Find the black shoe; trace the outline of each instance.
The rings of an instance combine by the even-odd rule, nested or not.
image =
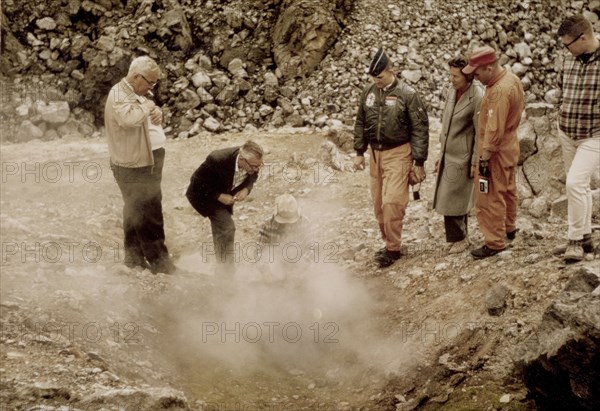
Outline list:
[[[376,251],[375,254],[375,258],[377,258],[386,252],[386,247],[382,247],[382,248]]]
[[[150,268],[150,266],[146,261],[144,257],[140,255],[128,253],[125,254],[124,262],[123,260],[124,265],[131,269],[138,268],[138,267],[142,269]]]
[[[515,229],[515,230],[506,233],[506,236],[508,240],[514,240],[516,238],[516,234],[521,230],[518,228]]]
[[[375,257],[375,260],[378,264],[380,268],[384,268],[389,266],[391,265],[402,256],[401,252],[399,251],[390,251],[386,249],[382,253]]]
[[[485,245],[477,249],[471,251],[472,256],[476,259],[481,259],[493,256],[505,250],[503,249],[499,250],[495,250],[490,248]]]
[[[150,271],[154,274],[162,273],[167,274],[173,274],[178,269],[172,262],[169,258],[158,260],[158,261],[150,264]]]

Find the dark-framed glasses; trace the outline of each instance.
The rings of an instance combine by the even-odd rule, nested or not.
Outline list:
[[[152,82],[147,79],[143,74],[139,73],[138,73],[148,84],[149,85],[153,88],[157,85],[158,81]]]
[[[250,162],[250,161],[245,158],[243,158],[243,159],[249,167],[250,167],[254,170],[259,170],[263,164],[263,163],[261,160],[258,164],[254,164]]]
[[[564,42],[563,45],[567,49],[578,40],[581,38],[584,33],[582,32],[570,42],[566,44]]]

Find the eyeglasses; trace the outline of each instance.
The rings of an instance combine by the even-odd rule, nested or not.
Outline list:
[[[250,163],[247,159],[242,157],[242,158],[246,163],[246,164],[254,170],[259,170],[264,163],[261,160],[259,164],[254,164]]]
[[[585,34],[582,32],[570,42],[567,44],[563,43],[563,46],[568,49],[570,49],[568,48],[583,36],[581,35]]]
[[[150,85],[152,89],[153,88],[157,85],[158,81],[152,82],[147,79],[143,74],[139,73],[138,74]]]

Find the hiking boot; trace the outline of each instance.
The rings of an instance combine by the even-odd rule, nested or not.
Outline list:
[[[584,234],[582,241],[582,246],[584,253],[594,253],[594,245],[592,239],[591,234]],[[569,243],[568,241],[567,243],[560,245],[556,247],[552,250],[552,254],[559,256],[564,255],[568,247]]]
[[[402,256],[401,252],[399,251],[390,251],[386,249],[380,254],[375,257],[375,260],[378,264],[380,268],[384,268],[389,266],[391,265]]]
[[[489,248],[487,245],[483,245],[483,246],[477,249],[471,251],[471,255],[476,259],[481,259],[493,256],[505,250],[505,249],[496,250],[494,249]]]
[[[584,258],[583,240],[569,240],[566,250],[563,256],[564,262],[577,262],[583,260]]]
[[[506,233],[506,235],[507,239],[511,241],[515,239],[516,238],[516,234],[521,230],[518,228],[517,228],[514,230]]]
[[[447,253],[450,254],[458,254],[463,252],[469,249],[470,243],[470,241],[466,238],[462,240],[457,242],[452,243]]]

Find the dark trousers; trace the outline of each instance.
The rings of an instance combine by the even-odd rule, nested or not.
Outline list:
[[[457,242],[462,240],[466,238],[468,234],[467,215],[463,215],[461,216],[444,216],[444,223],[446,235],[446,242]]]
[[[162,171],[165,155],[165,149],[161,148],[153,151],[154,161],[154,166],[134,168],[123,167],[111,164],[112,171],[121,192],[124,203],[123,210],[123,222],[125,258],[135,262],[142,262],[144,258],[151,264],[159,264],[161,260],[168,259],[168,251],[165,244],[164,223],[162,209],[162,194],[161,189]]]
[[[215,211],[208,216],[210,220],[214,246],[217,263],[225,265],[224,266],[225,271],[232,272],[235,255],[234,243],[236,227],[232,217],[232,213],[227,209],[223,207],[215,208]]]

